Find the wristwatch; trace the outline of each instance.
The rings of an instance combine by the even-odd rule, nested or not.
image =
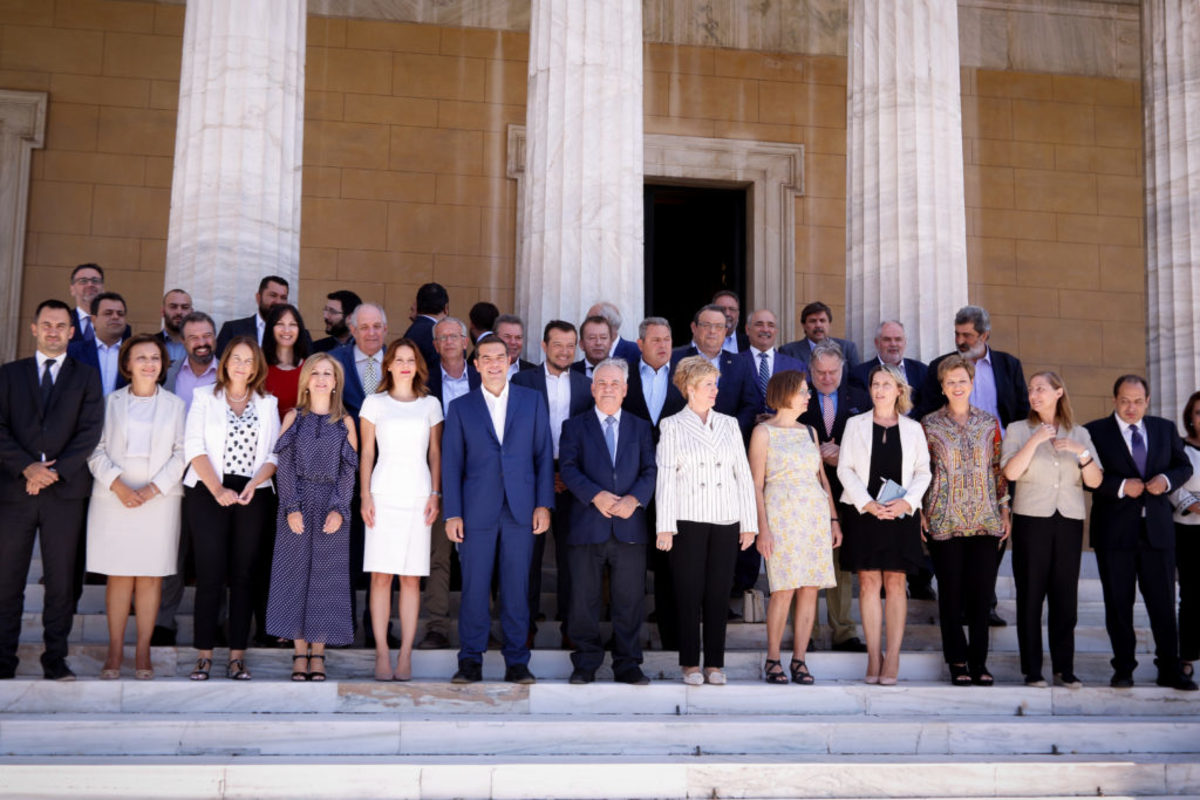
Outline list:
[[[1077,455],[1077,461],[1081,463],[1088,460],[1091,456],[1090,450],[1086,449]]]

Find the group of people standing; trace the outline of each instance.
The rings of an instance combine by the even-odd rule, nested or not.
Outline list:
[[[1047,600],[1053,681],[1075,687],[1073,642],[1086,490],[1094,492],[1091,538],[1103,581],[1116,687],[1132,685],[1134,585],[1140,584],[1155,636],[1160,685],[1195,690],[1197,545],[1200,393],[1185,408],[1186,443],[1168,420],[1145,416],[1150,387],[1139,375],[1121,376],[1114,387],[1115,415],[1079,426],[1059,375],[1040,371],[1026,385],[1018,359],[989,348],[987,311],[968,305],[955,318],[957,349],[928,365],[904,357],[903,324],[888,320],[878,327],[875,359],[859,364],[853,344],[827,335],[833,312],[819,302],[803,309],[804,339],[776,349],[777,321],[769,310],[754,311],[741,332],[736,294],[722,291],[692,319],[692,343],[675,348],[667,320],[643,319],[636,344],[619,338],[620,310],[599,302],[578,329],[562,319],[544,325],[542,366],[523,362],[524,324],[518,317],[472,311],[471,326],[449,315],[449,297],[438,283],[420,287],[407,334],[388,343],[386,312],[348,292],[330,293],[324,314],[329,338],[313,344],[281,278],[270,276],[258,287],[258,314],[223,326],[185,305],[159,335],[117,331],[125,312],[102,319],[51,299],[38,306],[32,330],[38,353],[0,369],[0,468],[7,477],[0,502],[14,529],[0,538],[0,678],[14,675],[23,579],[40,529],[46,589],[44,670],[47,678],[71,679],[65,649],[76,595],[77,533],[86,514],[86,570],[105,575],[111,646],[100,677],[119,678],[130,604],[136,620],[135,678],[153,678],[150,644],[178,606],[185,554],[192,551],[196,573],[194,681],[211,677],[226,585],[230,679],[251,678],[245,657],[255,616],[259,634],[293,643],[293,680],[325,680],[326,648],[355,640],[355,576],[369,574],[366,624],[376,650],[376,680],[409,680],[414,646],[447,646],[450,547],[456,548],[462,574],[457,683],[478,682],[491,637],[493,594],[508,682],[533,683],[528,664],[539,604],[543,533],[555,536],[564,642],[574,651],[571,683],[591,683],[610,648],[615,680],[640,685],[647,566],[654,571],[656,615],[664,646],[677,650],[684,683],[722,685],[730,592],[753,585],[765,558],[769,587],[766,682],[813,684],[806,658],[821,589],[827,592],[835,648],[859,649],[849,615],[850,575],[857,574],[868,684],[898,682],[909,579],[933,564],[945,659],[953,685],[992,685],[986,659],[999,555],[1011,537],[1022,672],[1028,685],[1043,686],[1041,616]],[[72,346],[104,365],[112,352],[121,386],[67,354],[68,341],[90,323],[94,335]],[[425,639],[416,643],[424,578],[431,615]],[[389,620],[398,583],[399,652],[393,661]],[[780,653],[789,614],[793,620],[793,653],[786,670]],[[612,638],[601,637],[606,571]],[[1173,600],[1177,554],[1181,601],[1178,633]]]

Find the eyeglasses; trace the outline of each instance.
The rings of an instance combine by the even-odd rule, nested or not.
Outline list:
[[[436,341],[452,341],[459,340],[464,338],[461,334],[455,333],[447,334],[434,337]]]
[[[342,310],[326,306],[322,309],[324,313],[332,316],[346,316]]]
[[[78,285],[94,285],[98,286],[103,285],[105,279],[98,277],[76,277],[72,282]]]

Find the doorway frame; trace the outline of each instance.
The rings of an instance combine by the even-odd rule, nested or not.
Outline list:
[[[795,339],[796,323],[795,200],[804,195],[804,145],[764,141],[683,136],[668,134],[644,134],[643,176],[645,182],[716,188],[745,188],[747,196],[747,298],[742,298],[744,319],[756,308],[772,308],[779,317],[779,344]],[[524,227],[526,128],[520,124],[507,126],[507,176],[517,181],[515,249],[516,289],[519,294],[525,265],[521,261]]]

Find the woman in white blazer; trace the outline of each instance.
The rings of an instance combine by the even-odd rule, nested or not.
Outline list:
[[[264,392],[267,367],[262,351],[252,337],[234,337],[218,363],[216,384],[195,389],[186,424],[185,453],[189,469],[185,480],[185,509],[192,532],[196,571],[195,640],[199,658],[190,676],[192,680],[207,680],[211,669],[221,592],[227,579],[230,587],[229,622],[230,659],[226,676],[239,681],[251,678],[244,661],[255,594],[255,582],[263,532],[274,516],[274,496],[271,478],[277,465],[274,450],[280,427],[276,398]]]
[[[176,572],[182,490],[180,482],[185,468],[184,447],[184,402],[161,387],[169,357],[161,337],[144,334],[127,339],[118,354],[118,370],[131,383],[106,397],[104,425],[100,441],[87,462],[95,481],[88,510],[86,570],[107,576],[106,607],[109,635],[108,653],[99,678],[109,680],[120,678],[126,625],[133,601],[136,620],[135,677],[143,681],[153,678],[150,644],[161,596],[162,578]]]
[[[701,355],[682,359],[675,368],[674,382],[689,404],[678,413],[660,420],[661,437],[657,449],[657,549],[668,551],[677,604],[679,639],[679,659],[685,684],[725,684],[724,657],[728,603],[739,546],[742,551],[752,546],[758,529],[755,489],[737,420],[713,410],[720,372]],[[700,671],[700,622],[703,609],[704,676]]]
[[[874,409],[847,420],[842,440],[837,471],[843,487],[842,503],[852,505],[858,513],[843,521],[844,536],[840,557],[843,570],[858,572],[860,587],[860,609],[868,653],[866,682],[893,686],[898,678],[899,658],[907,612],[906,573],[917,572],[923,563],[919,514],[922,498],[931,480],[929,452],[922,425],[907,416],[911,406],[911,389],[895,366],[878,364],[869,372],[868,387]],[[881,654],[882,609],[880,587],[886,590],[887,653]]]

